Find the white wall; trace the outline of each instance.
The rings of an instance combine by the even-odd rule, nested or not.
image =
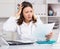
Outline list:
[[[1,0],[0,3],[0,17],[9,17],[14,14],[15,14],[15,0]]]
[[[0,3],[14,3],[15,0],[0,0]]]
[[[0,17],[8,17],[12,16],[15,12],[15,4],[11,3],[1,3],[0,6]]]

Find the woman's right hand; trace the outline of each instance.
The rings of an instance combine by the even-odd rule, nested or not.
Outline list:
[[[18,13],[17,11],[16,16],[20,16],[21,12],[23,7],[22,4],[18,4]]]

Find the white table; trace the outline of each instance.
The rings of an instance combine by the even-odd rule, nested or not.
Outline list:
[[[60,49],[60,44],[51,45],[47,44],[35,44],[31,45],[21,45],[9,46],[4,46],[0,47],[0,49]]]

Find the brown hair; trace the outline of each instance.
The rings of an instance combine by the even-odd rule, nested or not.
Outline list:
[[[17,20],[17,24],[20,25],[22,24],[24,20],[23,11],[25,7],[29,7],[33,8],[32,4],[29,2],[24,1],[23,3],[22,1],[22,6],[23,6],[19,19]],[[33,14],[32,19],[33,23],[35,23],[37,21],[34,17],[34,16]]]

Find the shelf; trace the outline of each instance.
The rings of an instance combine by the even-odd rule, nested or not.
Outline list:
[[[50,16],[44,15],[46,16],[41,15],[37,15],[35,16],[42,17],[60,17],[60,16]]]
[[[48,15],[49,16],[60,16],[60,4],[48,4],[48,13],[47,11]]]
[[[46,0],[46,4],[60,4],[60,0]]]
[[[39,16],[42,17],[48,17],[46,16]]]
[[[47,16],[50,17],[60,17],[60,16]]]
[[[50,4],[60,4],[60,3],[47,3]]]
[[[58,0],[46,0],[46,3],[58,3]]]

